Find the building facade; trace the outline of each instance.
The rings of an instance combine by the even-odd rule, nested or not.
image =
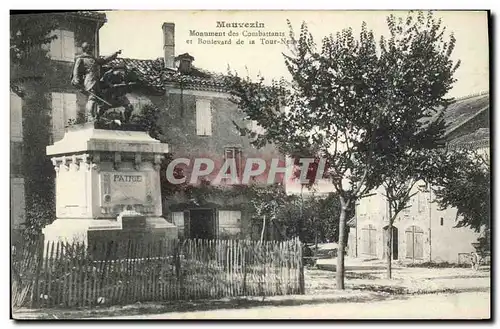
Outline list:
[[[273,159],[279,159],[278,166],[284,166],[284,159],[272,145],[257,149],[251,144],[252,137],[242,133],[240,128],[246,127],[254,131],[260,130],[255,123],[247,120],[245,114],[231,101],[231,97],[225,88],[223,75],[198,68],[193,64],[195,58],[189,54],[175,55],[175,25],[169,22],[162,25],[164,57],[151,60],[142,60],[126,58],[119,58],[110,63],[110,67],[115,66],[124,66],[128,72],[133,72],[141,88],[126,95],[134,107],[135,115],[148,105],[160,110],[160,116],[157,123],[161,128],[164,141],[168,143],[172,159],[184,158],[189,160],[189,165],[179,164],[187,183],[180,189],[173,189],[163,193],[162,201],[164,216],[178,227],[180,238],[260,238],[260,222],[252,220],[248,205],[248,196],[241,192],[246,190],[244,185],[235,186],[224,180],[216,182],[217,175],[227,160],[235,160],[237,176],[240,180],[248,158],[262,158],[269,166]],[[214,166],[211,174],[201,177],[194,182],[190,179],[196,159],[212,159]],[[165,167],[162,171],[162,191],[168,190],[165,185],[170,183],[165,180]],[[257,177],[253,183],[260,183],[260,178],[267,179],[267,171]],[[278,174],[277,181],[281,181],[282,175]]]
[[[432,189],[423,182],[415,186],[411,194],[414,194],[409,203],[409,207],[401,212],[394,222],[392,232],[392,251],[393,259],[404,262],[423,262],[427,261],[456,263],[464,261],[465,255],[475,250],[472,245],[480,235],[467,227],[456,228],[456,209],[451,208],[440,211],[434,200]],[[457,148],[464,147],[476,149],[489,159],[489,93],[483,93],[459,99],[445,110],[445,119],[448,124],[446,134],[448,147]],[[349,234],[349,251],[352,257],[381,259],[386,257],[385,249],[388,226],[388,204],[383,194],[383,187],[369,196],[357,202],[356,209],[356,216],[350,223],[352,227]]]

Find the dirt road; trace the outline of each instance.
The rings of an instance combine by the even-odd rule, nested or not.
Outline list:
[[[395,300],[367,302],[361,303],[345,303],[306,305],[296,306],[258,307],[247,309],[225,309],[206,311],[174,313],[114,317],[111,319],[423,319],[486,319],[490,317],[490,292],[468,292],[467,293],[445,294],[433,294],[407,297]]]

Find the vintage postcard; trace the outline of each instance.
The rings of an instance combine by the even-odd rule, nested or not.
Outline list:
[[[120,11],[10,12],[10,137],[11,319],[32,319],[474,319],[491,319],[490,94],[489,11]]]

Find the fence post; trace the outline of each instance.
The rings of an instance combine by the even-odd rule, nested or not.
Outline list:
[[[181,263],[181,252],[183,248],[184,244],[186,240],[182,241],[179,241],[179,242],[175,244],[175,253],[174,251],[175,257],[175,268],[177,279],[177,281],[179,285],[179,295],[180,293],[179,299],[183,299],[185,295],[185,289],[182,276]]]
[[[305,281],[304,272],[303,253],[302,246],[299,238],[297,238],[297,242],[299,255],[299,286],[300,294],[305,294]]]
[[[35,273],[34,284],[32,289],[32,293],[31,304],[33,308],[37,307],[37,306],[39,298],[38,292],[39,294],[39,281],[41,268],[43,265],[43,257],[45,245],[44,236],[42,235],[40,239],[34,245],[38,248],[35,248],[35,254],[37,258],[36,264],[36,269]]]
[[[246,284],[247,274],[246,255],[246,240],[243,240],[242,243],[242,256],[241,263],[242,261],[243,279],[243,295],[246,296],[247,294],[247,289]]]

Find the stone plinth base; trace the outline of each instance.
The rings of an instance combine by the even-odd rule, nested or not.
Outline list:
[[[45,242],[56,242],[61,241],[66,243],[81,242],[88,243],[88,232],[96,230],[103,231],[117,231],[122,230],[122,223],[116,220],[101,220],[85,219],[63,218],[59,218],[42,230],[45,238]]]
[[[58,219],[43,229],[46,247],[51,242],[59,242],[72,243],[77,242],[86,244],[94,259],[115,258],[131,257],[126,250],[129,242],[147,247],[149,243],[157,243],[178,238],[178,229],[174,224],[167,222],[163,217],[148,217],[137,214],[118,215],[117,220],[67,219]],[[111,245],[118,246],[120,250],[114,250],[111,254],[105,250]]]

